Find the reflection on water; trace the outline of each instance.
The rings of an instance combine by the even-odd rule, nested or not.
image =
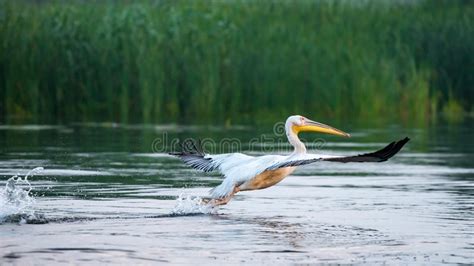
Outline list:
[[[170,139],[191,137],[220,139],[239,138],[247,152],[258,155],[267,150],[278,153],[271,141],[250,146],[244,143],[261,134],[272,135],[270,131],[241,126],[235,128],[163,125],[126,125],[107,123],[103,124],[75,124],[68,126],[45,126],[41,125],[0,126],[0,180],[1,194],[0,255],[1,261],[19,263],[59,263],[73,260],[86,263],[91,261],[109,263],[131,260],[135,263],[163,262],[184,263],[218,262],[231,263],[264,263],[268,261],[306,263],[379,263],[387,261],[393,263],[469,263],[473,262],[474,236],[474,139],[472,125],[411,130],[395,127],[385,130],[354,130],[352,140],[326,137],[320,152],[332,154],[355,154],[375,149],[394,139],[410,135],[412,140],[397,157],[387,163],[349,164],[322,163],[305,166],[276,186],[265,190],[240,193],[228,205],[218,209],[203,209],[199,202],[212,186],[218,185],[221,179],[217,174],[202,174],[186,167],[179,161],[163,153],[153,153],[152,143],[165,132]],[[21,182],[31,169],[41,166],[45,169],[28,178],[32,189],[28,194],[29,185],[21,186]],[[19,198],[35,200],[34,205],[11,207]],[[7,188],[18,193],[9,203],[5,203]],[[31,211],[35,216],[23,215]],[[310,141],[312,135],[304,135]]]

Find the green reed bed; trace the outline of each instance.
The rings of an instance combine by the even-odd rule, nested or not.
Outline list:
[[[56,121],[181,122],[204,122],[233,123],[247,121],[254,117],[260,121],[280,120],[289,114],[299,113],[322,120],[338,119],[363,121],[372,120],[424,123],[442,112],[458,117],[464,112],[471,112],[474,97],[474,5],[469,1],[420,1],[409,4],[375,1],[358,2],[350,1],[119,1],[0,1],[0,119],[19,118]]]

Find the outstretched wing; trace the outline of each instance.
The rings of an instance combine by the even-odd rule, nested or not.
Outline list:
[[[362,154],[354,156],[343,157],[339,157],[324,159],[326,161],[340,162],[344,163],[349,162],[382,162],[386,161],[392,157],[399,152],[404,145],[410,140],[407,136],[404,139],[397,141],[392,142],[382,149],[371,153]]]
[[[181,145],[181,151],[177,152],[172,152],[168,154],[175,156],[179,158],[187,165],[199,170],[206,172],[210,172],[216,170],[218,166],[212,159],[212,157],[204,152],[200,141],[196,141],[189,139],[184,141]]]
[[[192,139],[186,139],[181,145],[181,151],[175,152],[168,153],[181,159],[185,164],[194,168],[205,172],[218,171],[225,175],[225,169],[233,168],[233,166],[238,165],[244,162],[247,162],[251,160],[255,157],[238,153],[233,153],[219,154],[215,155],[207,154],[203,151],[202,145],[200,141],[196,141]]]
[[[301,156],[291,157],[284,161],[271,166],[266,170],[274,170],[279,168],[304,165],[312,163],[319,161],[326,161],[347,163],[348,162],[381,162],[386,161],[400,151],[400,150],[409,140],[408,136],[401,140],[392,142],[382,149],[371,153],[360,154],[355,156],[331,156],[311,154],[306,154]]]

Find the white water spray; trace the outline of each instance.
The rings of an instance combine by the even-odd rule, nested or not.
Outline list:
[[[37,167],[27,173],[23,178],[18,174],[8,179],[3,189],[0,188],[0,224],[8,220],[19,220],[22,224],[28,219],[34,219],[36,218],[34,210],[35,198],[30,195],[32,188],[28,178],[43,170],[43,167]]]
[[[211,214],[216,212],[217,208],[204,203],[202,198],[200,197],[188,195],[182,192],[177,198],[177,202],[175,206],[171,212],[172,215],[181,215],[204,214]]]

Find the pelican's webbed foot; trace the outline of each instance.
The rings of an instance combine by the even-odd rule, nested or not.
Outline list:
[[[212,198],[203,198],[202,201],[203,204],[214,206],[226,205],[233,197],[236,193],[240,191],[238,187],[235,187],[232,193],[229,195],[223,198],[216,199]]]

